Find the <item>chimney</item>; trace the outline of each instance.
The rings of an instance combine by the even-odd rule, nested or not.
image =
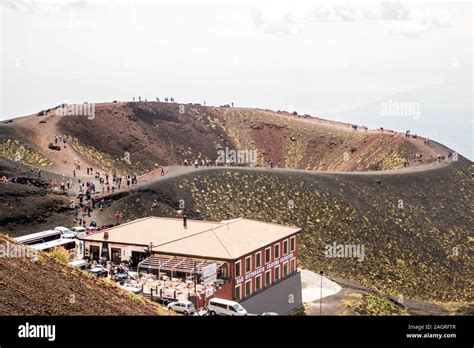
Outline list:
[[[187,226],[187,216],[185,213],[183,216],[183,226],[186,230]]]

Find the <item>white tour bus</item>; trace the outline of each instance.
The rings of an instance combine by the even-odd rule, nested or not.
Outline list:
[[[61,231],[57,230],[46,230],[48,231],[44,231],[35,233],[14,238],[15,241],[20,244],[29,245],[44,243],[55,240],[60,239],[62,236]]]
[[[31,245],[31,249],[32,248],[46,252],[50,251],[56,247],[57,247],[61,246],[67,250],[72,250],[76,248],[76,240],[74,239],[64,238],[66,239],[60,239],[47,242],[33,245]]]
[[[216,298],[212,298],[209,302],[207,309],[210,315],[234,316],[243,316],[247,315],[247,311],[237,302],[224,299]]]

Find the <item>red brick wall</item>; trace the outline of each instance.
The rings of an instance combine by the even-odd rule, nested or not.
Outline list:
[[[234,295],[235,293],[235,286],[239,283],[241,287],[242,300],[245,296],[245,283],[249,280],[251,280],[251,294],[255,293],[256,283],[256,277],[260,274],[262,279],[261,284],[261,289],[264,289],[267,285],[265,281],[265,274],[269,268],[271,271],[271,285],[275,280],[275,266],[280,265],[280,279],[283,278],[283,266],[284,262],[288,261],[288,274],[290,274],[290,260],[294,258],[295,260],[295,271],[298,266],[298,247],[296,235],[295,233],[294,235],[284,238],[274,243],[267,245],[264,247],[249,254],[245,255],[231,264],[229,268],[231,279],[230,285],[231,285],[230,293],[231,297],[226,299],[235,299]],[[241,279],[240,284],[235,277],[235,262],[240,261],[241,265]],[[249,256],[251,256],[251,267],[250,272],[247,273],[248,277],[246,277],[246,268],[245,259]],[[256,270],[256,253],[261,252],[261,267]],[[270,246],[270,261],[267,265],[265,258],[265,250]],[[276,261],[274,253],[276,244],[279,244],[280,254],[278,259]],[[288,240],[288,253],[284,254],[283,249],[283,240]],[[291,252],[291,247],[290,238],[295,237],[295,250]],[[226,290],[225,295],[229,296],[229,290]],[[219,297],[216,293],[216,297]]]

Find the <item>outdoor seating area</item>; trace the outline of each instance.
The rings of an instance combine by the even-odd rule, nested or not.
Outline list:
[[[222,274],[219,270],[226,263],[209,260],[203,260],[174,256],[168,256],[155,254],[139,263],[137,269],[138,275],[136,279],[130,278],[125,281],[124,286],[131,287],[141,287],[144,294],[149,295],[153,298],[180,300],[188,300],[192,298],[200,299],[207,297],[215,292],[215,288],[224,283],[226,279],[217,279],[213,282],[207,285],[203,285],[203,268],[216,263],[218,274]]]
[[[149,273],[156,273],[157,271],[158,278],[161,278],[161,273],[165,273],[165,276],[168,277],[168,272],[171,279],[177,275],[183,276],[183,274],[187,276],[196,274],[201,276],[202,272],[202,269],[210,264],[217,263],[218,270],[224,263],[224,262],[206,260],[194,259],[183,257],[158,255],[154,254],[138,264],[137,269],[138,273],[145,271]]]
[[[154,298],[158,298],[174,300],[188,300],[191,296],[195,296],[199,297],[206,292],[206,287],[201,284],[196,284],[196,293],[194,290],[194,281],[189,279],[184,280],[179,278],[170,278],[169,276],[163,275],[159,278],[153,274],[141,274],[138,279],[129,278],[124,282],[124,286],[134,288],[142,288],[143,293],[151,295]]]

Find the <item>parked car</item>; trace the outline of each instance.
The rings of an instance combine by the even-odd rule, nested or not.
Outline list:
[[[133,293],[137,295],[139,295],[143,293],[141,287],[137,287],[129,286],[122,285],[121,288],[125,290]]]
[[[86,234],[86,228],[79,226],[75,226],[77,227],[72,227],[70,230],[76,233],[77,236],[85,236]]]
[[[86,233],[87,235],[92,234],[98,232],[98,231],[97,227],[94,227],[90,226],[86,228]]]
[[[177,302],[172,302],[167,305],[168,310],[174,310],[175,312],[182,313],[185,315],[189,315],[194,313],[196,310],[193,303],[189,301],[175,301]]]
[[[114,276],[114,279],[115,281],[121,283],[119,284],[123,284],[125,281],[126,280],[130,278],[128,274],[124,273],[119,273]]]
[[[234,316],[246,316],[247,312],[240,304],[234,301],[227,300],[218,298],[212,298],[209,302],[207,309],[210,315]]]
[[[102,267],[96,267],[91,269],[89,271],[90,275],[91,274],[98,277],[107,277],[108,275],[108,270]]]
[[[55,230],[60,231],[62,235],[62,238],[68,238],[72,239],[76,237],[77,235],[77,233],[65,227],[59,226],[60,227],[55,227]]]
[[[264,312],[259,315],[261,316],[278,316],[278,313],[274,312]]]
[[[86,270],[88,266],[88,262],[84,260],[75,260],[70,262],[69,261],[68,265],[78,268],[82,270]]]
[[[52,144],[54,143],[49,143],[48,147],[53,150],[60,151],[61,149],[61,147],[57,145]],[[40,121],[40,123],[45,123],[47,122]]]

